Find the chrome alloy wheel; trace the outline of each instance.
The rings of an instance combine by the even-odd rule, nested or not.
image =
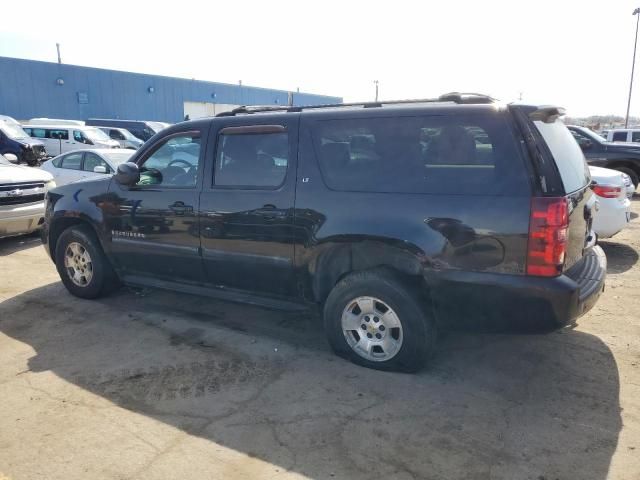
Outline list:
[[[89,253],[86,248],[79,243],[73,242],[66,247],[64,262],[67,274],[74,284],[80,287],[85,287],[91,282],[93,275],[93,264]]]
[[[403,339],[402,325],[396,313],[384,302],[376,298],[363,296],[353,299],[343,311],[341,323],[344,336],[348,344],[358,355],[367,360],[378,362],[390,360],[398,353],[402,345]]]

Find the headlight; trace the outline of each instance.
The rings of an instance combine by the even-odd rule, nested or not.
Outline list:
[[[46,192],[56,187],[56,184],[54,180],[50,180],[46,182],[45,183],[45,192]]]

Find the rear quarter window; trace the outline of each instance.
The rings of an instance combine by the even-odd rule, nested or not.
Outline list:
[[[561,120],[558,119],[553,122],[547,123],[540,121],[534,121],[535,126],[542,136],[546,143],[554,159],[560,175],[566,193],[571,193],[583,188],[590,183],[590,176],[588,167],[583,153],[574,137]]]
[[[318,120],[310,124],[315,152],[326,185],[332,190],[390,193],[415,193],[461,195],[507,195],[526,196],[530,194],[528,174],[510,123],[500,111],[490,114],[452,115]]]

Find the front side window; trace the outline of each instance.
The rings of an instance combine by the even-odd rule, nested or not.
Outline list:
[[[109,136],[111,139],[118,140],[124,140],[125,138],[123,134],[120,131],[113,129],[109,131]]]
[[[107,174],[111,170],[109,166],[101,157],[94,153],[90,152],[86,152],[83,167],[83,171],[94,172],[95,167],[101,166],[105,168]]]
[[[277,188],[282,184],[285,178],[289,159],[289,145],[288,134],[284,130],[274,133],[222,134],[218,137],[214,176],[214,185],[224,187]]]
[[[82,153],[70,153],[62,158],[61,165],[60,163],[61,168],[75,170],[81,170],[82,160]]]
[[[495,114],[395,117],[383,117],[351,119],[317,120],[311,127],[314,149],[320,165],[323,178],[328,187],[334,190],[391,193],[413,193],[499,195],[527,195],[530,190],[525,167],[514,137],[504,115]]]
[[[196,183],[201,146],[200,135],[195,133],[186,133],[171,137],[160,144],[150,156],[146,158],[140,167],[140,179],[138,186],[150,185],[176,187],[194,187]]]

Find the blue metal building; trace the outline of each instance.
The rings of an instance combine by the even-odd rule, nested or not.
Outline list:
[[[89,118],[112,118],[177,122],[183,120],[188,105],[239,105],[257,104],[262,105],[279,104],[308,105],[326,103],[341,103],[343,99],[336,97],[195,80],[118,71],[4,57],[0,57],[0,114],[23,120],[39,117],[85,120]]]

